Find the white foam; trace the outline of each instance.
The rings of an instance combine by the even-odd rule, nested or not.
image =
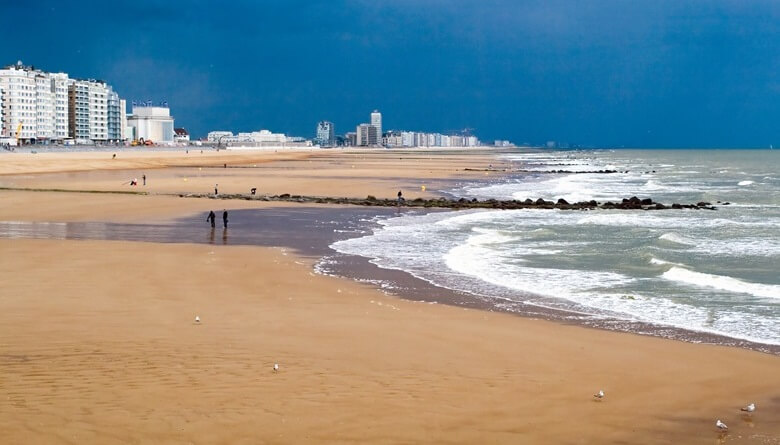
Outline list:
[[[687,245],[689,246],[697,244],[695,241],[683,236],[673,232],[668,232],[670,233],[665,233],[658,238],[661,240],[663,240],[678,244]]]
[[[656,257],[652,257],[649,262],[650,262],[650,264],[659,265],[663,265],[674,264],[667,261],[655,258]]]
[[[737,184],[740,186],[746,186],[754,184],[754,181],[748,180],[743,180],[745,181],[741,181]]]
[[[715,275],[692,271],[681,267],[676,266],[671,268],[661,276],[665,279],[701,287],[706,287],[736,293],[747,294],[763,298],[780,299],[780,286],[746,282],[732,277]]]

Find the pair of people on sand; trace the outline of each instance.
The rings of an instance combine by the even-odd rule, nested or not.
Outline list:
[[[215,226],[215,220],[216,216],[214,212],[210,211],[207,217],[207,221],[210,222],[212,228],[216,227]],[[223,214],[222,216],[224,229],[228,227],[228,212],[225,210],[223,210]]]

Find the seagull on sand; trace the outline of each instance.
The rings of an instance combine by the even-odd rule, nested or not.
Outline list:
[[[599,390],[599,392],[592,397],[596,398],[598,400],[604,399],[605,395],[603,390]]]
[[[275,363],[273,367],[273,371],[278,373],[279,367],[278,363]]]
[[[720,420],[718,419],[716,422],[716,427],[723,431],[727,431],[728,430],[728,426]]]
[[[750,413],[754,412],[756,407],[754,403],[750,403],[750,404],[740,409],[742,411]]]
[[[194,323],[200,323],[200,321],[201,321],[199,316],[196,316],[194,321],[196,322]]]

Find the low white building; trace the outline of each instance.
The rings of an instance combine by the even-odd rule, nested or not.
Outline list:
[[[246,133],[239,133],[237,137],[239,142],[249,142],[267,145],[280,145],[285,144],[288,140],[287,135],[280,133],[273,133],[268,130],[259,130],[261,131]]]
[[[186,143],[190,141],[190,136],[186,129],[182,128],[175,128],[174,131],[174,141],[178,143]]]
[[[168,107],[156,106],[133,106],[131,115],[127,117],[128,127],[132,128],[133,139],[165,143],[174,141],[174,119],[170,114],[170,110]]]
[[[218,143],[222,142],[235,141],[235,137],[231,131],[212,131],[207,134],[207,141],[213,143]]]

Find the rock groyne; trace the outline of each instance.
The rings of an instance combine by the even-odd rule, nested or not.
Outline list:
[[[278,195],[224,194],[217,195],[209,194],[180,194],[179,197],[221,199],[241,199],[246,200],[288,202],[323,204],[350,205],[385,207],[464,209],[484,208],[489,209],[526,209],[530,208],[572,210],[610,209],[631,210],[701,209],[717,210],[710,202],[703,202],[684,204],[675,203],[670,205],[656,202],[649,198],[641,199],[637,197],[625,198],[620,201],[612,201],[600,202],[593,200],[570,203],[563,199],[555,201],[550,201],[540,198],[536,200],[527,199],[522,201],[516,200],[502,200],[490,199],[484,200],[460,198],[456,199],[440,198],[403,200],[399,203],[397,199],[379,199],[370,195],[365,198],[327,197],[285,194]]]

